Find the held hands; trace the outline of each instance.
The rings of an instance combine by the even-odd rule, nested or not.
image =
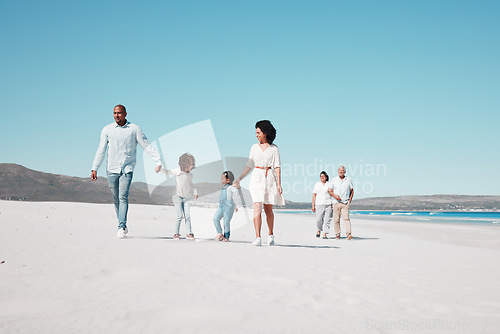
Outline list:
[[[91,179],[92,181],[96,181],[98,179],[97,175],[97,171],[93,170],[91,172]],[[160,165],[156,166],[155,171],[157,173],[159,173],[161,171],[162,167],[163,166]]]
[[[240,180],[238,179],[233,182],[233,187],[238,188],[236,189],[241,189],[240,182]]]
[[[236,207],[234,208],[235,212],[238,212],[238,208]]]
[[[337,201],[341,201],[341,199],[339,195],[333,194],[333,196]]]

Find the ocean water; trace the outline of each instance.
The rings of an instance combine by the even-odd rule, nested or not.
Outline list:
[[[435,223],[468,224],[494,224],[500,227],[500,212],[480,212],[474,211],[468,212],[464,211],[458,212],[430,211],[375,211],[351,210],[350,215],[352,219],[358,218],[367,219],[392,220]],[[310,210],[280,210],[276,212],[292,214],[314,215],[314,213]]]

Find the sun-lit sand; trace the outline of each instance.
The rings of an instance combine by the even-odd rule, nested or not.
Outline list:
[[[243,211],[236,215],[230,244],[208,240],[216,234],[211,221],[213,209],[193,208],[193,226],[197,241],[173,240],[175,213],[174,207],[131,205],[129,212],[129,238],[117,241],[114,210],[111,205],[68,203],[0,201],[0,333],[500,333],[500,229],[495,226],[448,225],[352,219],[354,240],[322,240],[314,238],[315,224],[311,216],[276,213],[276,246],[255,247],[253,227]]]

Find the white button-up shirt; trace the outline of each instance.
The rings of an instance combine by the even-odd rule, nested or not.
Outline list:
[[[334,194],[338,195],[341,199],[341,201],[334,199],[336,203],[337,203],[341,202],[345,204],[349,201],[350,194],[350,190],[353,189],[352,179],[346,176],[342,179],[341,180],[339,176],[337,176],[333,178],[332,183],[332,187]]]
[[[100,142],[93,164],[92,170],[97,171],[102,163],[107,149],[108,153],[107,166],[107,171],[113,173],[124,173],[133,172],[136,162],[137,144],[139,144],[152,159],[159,165],[161,165],[161,158],[158,152],[155,151],[138,125],[127,122],[124,126],[120,126],[115,122],[104,127],[101,133]]]

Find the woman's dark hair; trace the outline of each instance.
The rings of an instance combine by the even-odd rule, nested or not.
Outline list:
[[[327,173],[325,172],[327,171],[322,171],[320,174],[320,178],[321,176],[321,175],[325,175],[326,179],[326,181],[329,181],[329,177]]]
[[[185,153],[179,157],[179,163],[178,163],[182,171],[187,172],[188,169],[191,165],[194,169],[195,165],[195,160],[194,156],[188,153]]]
[[[224,171],[223,174],[225,175],[226,179],[228,179],[230,181],[229,184],[232,185],[234,180],[234,174],[230,171]]]
[[[267,142],[271,145],[276,137],[276,130],[269,120],[261,120],[256,123],[255,128],[260,128],[260,129],[266,136]]]

